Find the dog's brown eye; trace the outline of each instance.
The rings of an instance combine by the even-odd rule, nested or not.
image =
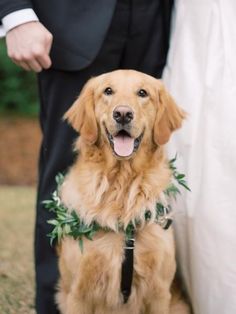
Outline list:
[[[108,87],[104,90],[104,94],[109,96],[110,95],[111,95],[115,92],[111,89],[113,88]]]
[[[143,97],[143,98],[148,96],[148,94],[146,90],[142,89],[140,89],[137,94],[139,97]]]

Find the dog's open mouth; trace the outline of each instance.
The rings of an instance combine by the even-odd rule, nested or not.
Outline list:
[[[116,135],[112,136],[108,131],[106,127],[106,131],[108,139],[113,150],[116,155],[122,157],[127,157],[137,150],[141,142],[143,135],[143,131],[139,137],[135,138],[132,137],[129,132],[123,129],[119,131]]]

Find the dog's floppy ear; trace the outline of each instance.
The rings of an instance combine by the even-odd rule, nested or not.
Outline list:
[[[186,113],[182,109],[178,107],[174,100],[171,96],[167,91],[162,83],[158,80],[158,106],[156,118],[154,126],[154,140],[157,145],[162,145],[168,142],[172,132],[181,127],[183,119],[186,117]]]
[[[94,84],[95,78],[91,78],[86,84],[83,88],[78,98],[71,107],[64,115],[64,119],[68,121],[75,130],[80,133],[80,135],[84,140],[90,144],[94,144],[97,140],[98,134],[98,128],[95,115],[94,92]]]

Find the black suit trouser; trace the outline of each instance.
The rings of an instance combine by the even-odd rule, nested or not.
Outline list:
[[[51,69],[40,73],[38,77],[40,101],[40,122],[43,135],[39,164],[39,178],[37,208],[35,235],[36,292],[36,309],[38,314],[53,314],[58,313],[54,302],[55,288],[58,277],[57,259],[54,247],[50,247],[47,235],[52,228],[45,222],[52,218],[52,214],[42,206],[42,201],[50,198],[50,194],[55,190],[55,177],[58,172],[64,172],[72,163],[75,157],[72,152],[72,144],[77,134],[67,123],[62,121],[62,117],[78,95],[85,82],[92,76],[120,68],[135,69],[147,73],[156,77],[160,77],[166,59],[168,36],[164,22],[164,15],[161,1],[153,0],[119,0],[117,5],[110,28],[100,51],[93,63],[88,67],[78,71],[68,72]]]

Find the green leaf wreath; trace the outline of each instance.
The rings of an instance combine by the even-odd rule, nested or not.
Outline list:
[[[65,207],[60,198],[59,194],[60,188],[64,180],[64,175],[60,173],[56,177],[57,189],[53,192],[50,200],[43,201],[44,206],[55,214],[55,218],[48,221],[49,224],[53,226],[53,229],[48,236],[50,237],[50,243],[52,246],[54,241],[60,242],[66,236],[73,237],[75,240],[78,239],[81,251],[83,251],[83,239],[84,237],[92,241],[96,232],[100,230],[106,231],[112,231],[108,228],[101,227],[95,220],[89,225],[85,224],[74,209],[69,211],[67,207]],[[185,179],[185,175],[178,172],[175,164],[177,157],[176,155],[174,158],[169,161],[169,166],[172,172],[172,176],[173,180],[164,193],[168,198],[176,198],[177,194],[180,194],[180,191],[176,184],[176,183],[181,186],[190,191],[190,190]],[[172,219],[170,218],[171,207],[160,202],[156,202],[156,214],[155,221],[165,229],[167,229]],[[140,223],[137,219],[134,223],[130,222],[126,229],[121,223],[117,228],[125,233],[126,239],[132,238],[133,231]],[[151,212],[147,210],[145,213],[145,220],[147,221],[151,219]]]

